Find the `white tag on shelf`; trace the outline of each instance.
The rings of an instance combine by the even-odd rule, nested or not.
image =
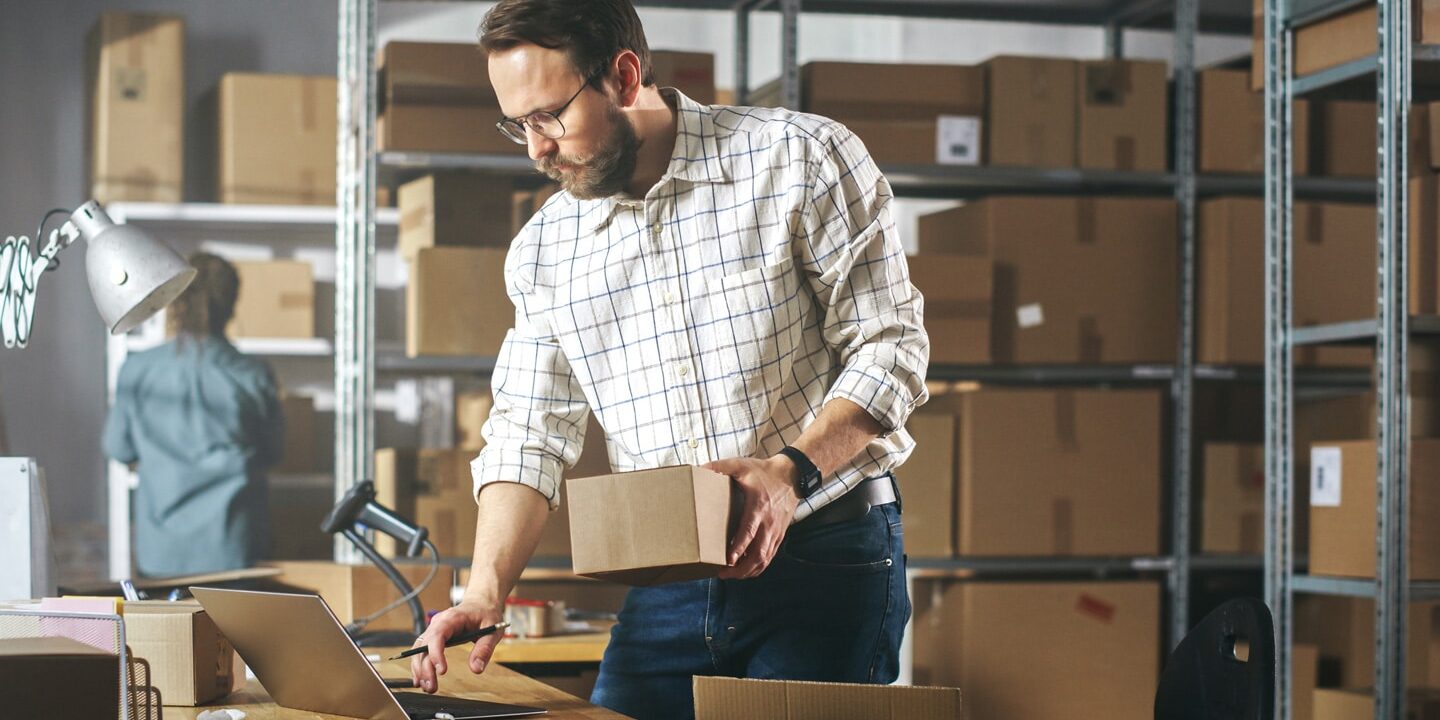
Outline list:
[[[1042,305],[1038,303],[1024,305],[1019,307],[1016,312],[1017,322],[1021,329],[1026,329],[1036,327],[1044,323],[1044,317]]]
[[[975,166],[980,164],[981,122],[979,117],[940,115],[937,120],[937,153],[936,160],[938,164]]]
[[[1342,481],[1341,468],[1342,452],[1340,447],[1316,447],[1311,450],[1310,502],[1313,507],[1338,507],[1341,503],[1341,485]]]

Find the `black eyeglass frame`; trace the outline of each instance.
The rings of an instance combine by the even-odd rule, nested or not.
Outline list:
[[[548,139],[557,140],[563,137],[567,131],[560,117],[568,108],[584,91],[605,74],[606,70],[602,69],[590,75],[573,96],[557,109],[552,111],[539,110],[517,118],[504,117],[495,124],[497,129],[503,135],[517,144],[528,144],[527,128],[532,129],[538,134]],[[546,134],[541,128],[538,122],[531,121],[538,116],[550,118],[559,128],[559,133],[553,136]]]

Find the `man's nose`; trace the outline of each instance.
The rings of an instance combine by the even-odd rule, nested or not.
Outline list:
[[[557,141],[546,137],[527,126],[527,145],[529,156],[532,161],[537,161],[554,153],[558,146]]]

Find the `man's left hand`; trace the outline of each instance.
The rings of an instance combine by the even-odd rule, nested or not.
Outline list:
[[[796,494],[794,480],[797,471],[793,463],[782,454],[768,459],[732,458],[705,464],[705,468],[730,476],[741,488],[744,498],[743,510],[729,548],[728,567],[718,575],[725,579],[743,579],[757,576],[763,572],[773,559],[794,516],[799,500]]]

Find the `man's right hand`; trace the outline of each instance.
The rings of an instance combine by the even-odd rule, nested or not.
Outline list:
[[[411,657],[412,683],[429,694],[438,691],[438,675],[446,674],[445,644],[451,637],[501,622],[503,618],[503,611],[469,602],[463,602],[434,616],[425,632],[416,641],[412,647],[427,646],[428,652]],[[477,640],[470,652],[468,663],[472,673],[481,674],[487,666],[496,646],[503,637],[503,633],[492,633]]]

